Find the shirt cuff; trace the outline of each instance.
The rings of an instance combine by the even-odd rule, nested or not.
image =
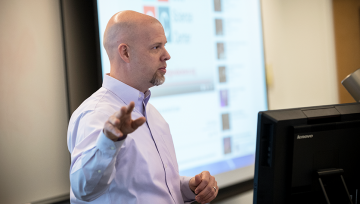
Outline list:
[[[97,140],[97,146],[101,152],[110,154],[114,154],[120,149],[123,144],[125,140],[123,140],[115,142],[111,140],[101,131],[101,132]]]
[[[182,176],[181,181],[182,179],[181,186],[181,190],[184,200],[188,200],[187,201],[191,200],[195,200],[195,196],[196,196],[192,190],[191,190],[189,186],[189,182],[192,177]]]

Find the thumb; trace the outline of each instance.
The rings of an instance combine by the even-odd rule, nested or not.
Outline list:
[[[202,180],[200,175],[199,174],[195,176],[194,179],[194,186],[197,187],[200,183]]]
[[[145,117],[141,117],[137,119],[132,122],[131,126],[133,129],[137,129],[139,126],[143,125],[146,121]]]
[[[197,175],[194,177],[190,179],[189,186],[192,191],[196,191],[195,190],[199,184],[200,184],[202,180],[200,175],[201,174]]]

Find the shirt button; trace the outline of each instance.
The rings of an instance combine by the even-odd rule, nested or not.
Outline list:
[[[101,173],[101,170],[98,170],[98,173]]]
[[[111,149],[113,150],[114,148],[112,145]]]
[[[141,98],[141,94],[139,94],[139,98]]]

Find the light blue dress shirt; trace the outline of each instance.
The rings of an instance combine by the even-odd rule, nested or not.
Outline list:
[[[195,196],[189,187],[190,177],[180,177],[172,138],[168,124],[157,110],[149,103],[150,91],[145,94],[105,74],[102,87],[80,105],[78,109],[73,113],[69,123],[67,140],[71,158],[70,176],[71,188],[70,199],[72,204],[89,203],[105,204],[116,203],[129,203],[133,204],[154,203],[158,204],[187,203],[194,201]],[[127,136],[125,140],[114,142],[106,137],[103,133],[103,127],[108,118],[123,106],[128,105],[131,101],[135,101],[135,107],[132,113],[132,119],[136,119],[142,116],[146,117],[146,122],[135,131]]]

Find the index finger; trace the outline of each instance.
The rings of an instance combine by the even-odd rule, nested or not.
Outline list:
[[[125,115],[127,110],[128,109],[124,106],[122,107],[121,107],[119,111],[118,111],[114,114],[116,118],[120,119],[120,117]]]
[[[130,114],[133,110],[135,106],[135,104],[132,100],[132,103],[131,101],[127,108],[126,113],[126,114]]]
[[[201,181],[200,183],[195,190],[195,193],[198,194],[208,185],[210,178],[210,173],[206,171],[205,171],[201,173]]]
[[[125,106],[121,107],[120,111],[119,111],[115,113],[115,117],[120,119],[120,117],[125,115],[127,114],[131,114],[131,113],[133,110],[135,105],[134,102],[130,102],[130,103],[127,107]]]

